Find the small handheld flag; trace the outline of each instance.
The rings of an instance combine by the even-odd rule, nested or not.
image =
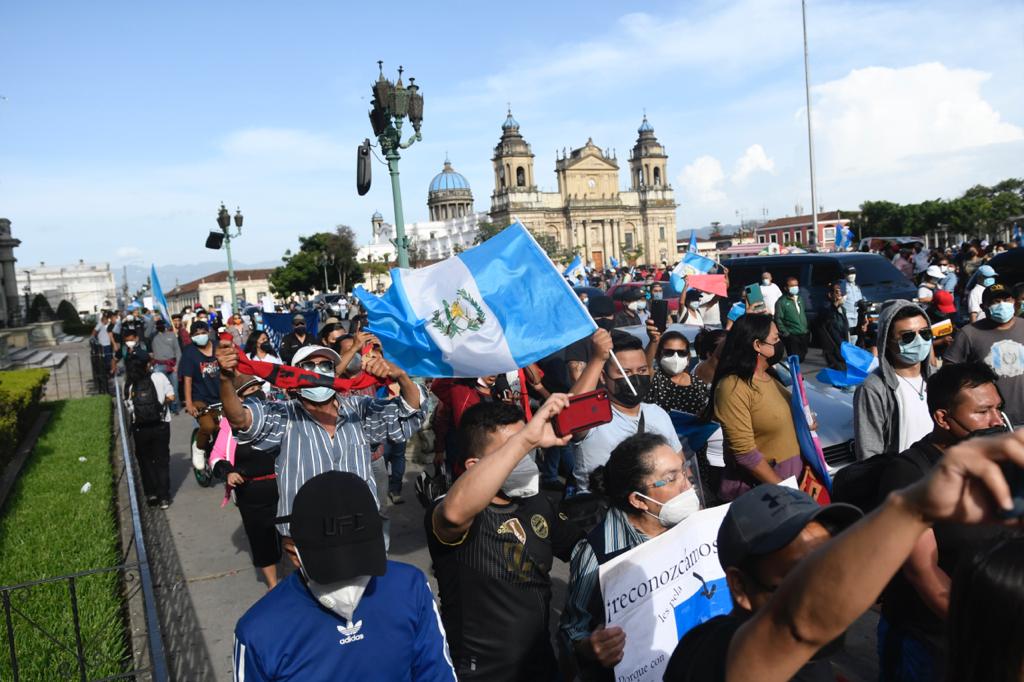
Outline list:
[[[151,265],[151,286],[154,304],[154,308],[158,310],[168,325],[171,325],[171,318],[166,299],[164,295],[155,269],[155,265]]]

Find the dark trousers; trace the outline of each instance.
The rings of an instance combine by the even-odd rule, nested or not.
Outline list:
[[[808,337],[808,333],[802,334],[793,334],[783,337],[783,341],[787,352],[787,356],[797,355],[802,364],[806,356],[809,344]]]
[[[406,442],[396,443],[387,440],[384,444],[384,451],[383,455],[389,469],[389,492],[395,494],[401,493],[406,464],[405,454],[406,446]]]
[[[164,422],[157,425],[143,426],[133,430],[135,456],[139,464],[144,493],[147,498],[155,497],[162,500],[170,500],[169,481],[169,453],[170,427],[169,423]]]
[[[250,545],[252,562],[255,567],[274,566],[281,558],[281,541],[273,521],[277,514],[278,491],[276,479],[257,480],[248,480],[235,491],[236,500],[242,520],[244,530]]]
[[[574,467],[574,448],[572,444],[565,446],[558,446],[545,449],[539,466],[542,480],[549,483],[559,482],[559,470],[562,469],[567,471],[570,477]]]

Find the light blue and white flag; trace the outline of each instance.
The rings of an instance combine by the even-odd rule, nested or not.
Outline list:
[[[852,229],[839,223],[838,222],[835,228],[836,240],[835,242],[837,250],[844,250],[850,248],[853,242],[853,233]]]
[[[580,256],[577,254],[571,263],[567,266],[563,272],[563,276],[574,283],[577,276],[580,276],[585,278],[587,269],[583,263]]]
[[[419,269],[391,269],[392,285],[381,298],[358,286],[354,292],[369,317],[369,330],[381,340],[385,357],[412,375],[430,377],[479,377],[515,370],[549,355],[590,334],[597,328],[585,306],[528,231],[517,222],[489,240],[444,261]]]
[[[695,230],[691,230],[691,234],[689,242],[688,249],[687,249],[689,253],[698,253],[697,236],[696,238]]]
[[[706,274],[716,266],[715,261],[709,258],[700,255],[694,252],[688,252],[683,255],[683,257],[670,274],[670,283],[675,292],[681,292],[687,276],[693,274]]]
[[[150,278],[154,307],[159,312],[166,322],[170,329],[171,321],[170,313],[166,299],[164,295],[155,269],[155,265],[151,265],[151,274]]]
[[[614,257],[610,257],[610,263],[612,267],[612,268],[617,270],[619,267],[619,261]]]

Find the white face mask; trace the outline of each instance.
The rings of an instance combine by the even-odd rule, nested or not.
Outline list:
[[[127,348],[132,349],[137,345],[137,341],[126,341],[125,343],[127,347]]]
[[[660,359],[660,366],[670,375],[674,376],[685,370],[688,364],[688,359],[683,357],[675,356],[666,356]]]
[[[335,613],[350,623],[355,610],[359,603],[367,586],[371,576],[360,576],[350,579],[328,584],[321,584],[312,580],[302,567],[302,573],[312,594],[322,606]],[[296,553],[301,564],[301,558],[296,547]]]
[[[647,306],[646,301],[636,301],[630,302],[628,306],[630,310],[636,311],[645,310]]]
[[[852,283],[855,282],[856,278],[856,274],[848,274],[846,278],[847,280],[848,281]]]
[[[324,403],[334,398],[335,394],[335,388],[328,386],[317,386],[315,387],[309,387],[300,389],[300,395],[309,400],[316,403]],[[320,375],[333,377],[333,374],[321,372],[316,372]]]
[[[770,286],[772,281],[766,278],[761,281],[762,286]]]
[[[533,457],[533,450],[517,463],[516,467],[512,470],[501,487],[501,491],[510,499],[531,497],[539,493],[539,471]]]
[[[666,528],[671,528],[684,520],[694,513],[700,510],[700,502],[695,489],[691,487],[668,501],[663,503],[638,492],[636,494],[649,501],[661,505],[661,510],[657,516],[645,510],[646,513],[655,518]]]

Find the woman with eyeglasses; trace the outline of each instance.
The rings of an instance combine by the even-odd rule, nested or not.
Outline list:
[[[699,414],[706,408],[709,398],[709,385],[687,371],[690,360],[690,345],[688,340],[682,333],[675,331],[667,331],[660,339],[655,357],[656,366],[649,394],[649,400],[665,410],[677,410],[692,414]]]
[[[590,473],[590,490],[605,497],[610,507],[604,521],[579,542],[572,553],[566,606],[559,622],[559,642],[564,654],[576,661],[580,678],[584,680],[614,680],[613,668],[623,657],[626,635],[620,627],[605,627],[605,610],[598,579],[600,565],[673,527],[700,509],[699,499],[691,483],[682,458],[661,435],[649,432],[632,436],[621,442],[612,452],[606,464]]]
[[[929,319],[921,307],[909,301],[896,300],[886,302],[879,315],[877,341],[878,366],[857,389],[854,398],[854,439],[857,459],[862,460],[884,453],[898,454],[932,431],[932,419],[927,404],[927,380],[932,372],[932,333]]]
[[[281,359],[278,357],[273,345],[270,341],[268,334],[265,331],[257,330],[249,334],[243,349],[247,357],[254,360],[276,364],[281,364]],[[262,388],[265,394],[269,397],[275,395],[275,388],[268,382],[263,382]]]

